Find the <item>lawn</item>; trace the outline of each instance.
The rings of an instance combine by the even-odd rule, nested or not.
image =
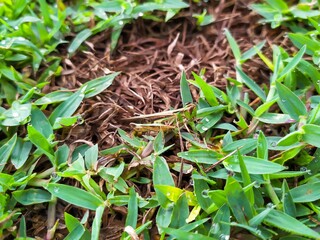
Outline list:
[[[287,1],[279,0],[245,1],[241,0],[219,1],[145,0],[65,1],[1,0],[0,6],[0,239],[185,239],[278,239],[285,240],[320,239],[320,66],[320,2],[312,0]]]

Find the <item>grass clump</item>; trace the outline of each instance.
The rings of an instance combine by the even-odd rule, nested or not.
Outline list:
[[[137,124],[143,134],[128,134],[119,128],[118,134],[123,141],[121,145],[99,151],[98,145],[80,145],[74,150],[58,141],[56,136],[59,130],[83,121],[77,110],[84,99],[92,97],[107,89],[119,73],[113,73],[88,81],[75,91],[56,90],[47,94],[41,93],[41,89],[61,73],[59,46],[67,43],[68,35],[75,34],[67,49],[70,56],[91,36],[106,29],[112,29],[111,49],[115,47],[123,26],[139,16],[159,20],[151,11],[156,10],[166,10],[166,21],[187,5],[181,1],[158,1],[141,3],[134,1],[93,2],[68,6],[58,0],[55,6],[44,1],[6,1],[0,11],[2,17],[0,51],[2,57],[0,69],[1,77],[1,92],[0,125],[2,138],[0,148],[0,236],[26,239],[28,228],[24,214],[29,205],[44,205],[47,209],[47,239],[53,239],[60,223],[56,215],[57,201],[63,200],[72,206],[86,210],[81,220],[66,211],[63,220],[67,230],[66,239],[99,239],[104,213],[116,207],[125,207],[127,214],[121,239],[138,239],[138,235],[151,240],[150,227],[155,226],[161,239],[228,239],[238,234],[264,239],[320,239],[318,231],[319,171],[320,124],[319,103],[319,66],[317,47],[319,30],[316,23],[319,19],[318,2],[306,3],[302,2],[290,8],[284,1],[271,1],[251,6],[257,11],[274,27],[285,25],[294,32],[288,35],[298,50],[292,55],[280,46],[272,46],[272,60],[262,52],[265,42],[260,43],[243,53],[231,32],[225,28],[225,34],[235,58],[236,78],[227,77],[228,82],[225,91],[206,83],[204,70],[188,79],[185,73],[181,73],[180,90],[183,108],[162,113],[165,117],[146,124]],[[247,74],[244,63],[257,55],[271,71],[269,82],[261,87]],[[266,125],[279,129],[276,136],[264,131]],[[191,88],[197,89],[200,97],[196,102],[191,95]],[[198,24],[212,21],[202,15],[197,15]],[[140,194],[142,187],[151,189],[147,198]],[[113,165],[109,167],[104,160],[112,157]],[[42,170],[39,165],[44,162],[51,167]],[[173,154],[178,160],[173,162],[167,161]],[[225,122],[225,116],[232,117],[233,121]],[[92,18],[96,24],[90,26]],[[308,61],[307,55],[313,56]]]

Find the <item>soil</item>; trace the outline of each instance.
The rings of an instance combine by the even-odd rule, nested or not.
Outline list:
[[[206,81],[223,90],[226,85],[226,76],[235,77],[234,65],[235,61],[224,33],[225,27],[229,30],[238,43],[242,53],[263,40],[267,41],[263,51],[267,56],[272,57],[271,48],[273,43],[291,49],[289,42],[285,37],[285,29],[279,28],[275,30],[258,23],[260,17],[249,9],[249,4],[256,1],[236,0],[226,0],[212,1],[198,5],[193,3],[191,8],[182,11],[175,17],[167,23],[162,23],[139,19],[124,28],[116,49],[112,54],[110,50],[110,32],[104,32],[89,39],[86,45],[92,47],[78,53],[70,59],[66,57],[63,63],[63,72],[61,77],[53,81],[47,91],[52,91],[62,88],[75,89],[87,81],[114,71],[122,71],[107,90],[95,97],[86,100],[78,112],[84,117],[84,123],[62,131],[60,137],[63,142],[74,147],[82,143],[99,144],[100,149],[105,149],[121,143],[116,130],[120,128],[128,132],[132,132],[136,129],[134,123],[151,122],[155,119],[143,115],[161,112],[182,107],[180,93],[180,79],[182,71],[185,71],[188,78],[192,78],[192,72],[198,73],[204,68]],[[102,239],[119,239],[122,232],[127,211],[126,207],[114,207],[105,212],[102,228]],[[257,58],[253,58],[244,64],[243,70],[259,84],[267,83],[271,72],[262,61]],[[28,216],[29,222],[34,223],[29,227],[32,236],[43,236],[44,229],[42,221],[46,221],[44,209],[31,209]],[[192,15],[196,13],[201,13],[203,9],[207,9],[208,13],[216,17],[214,23],[204,27],[198,27]],[[57,210],[57,218],[63,219],[63,212],[66,211],[75,216],[81,217],[86,213],[59,202]],[[57,238],[63,238],[67,232],[62,220],[58,230]],[[140,186],[136,186],[142,194],[147,195],[151,192]],[[192,88],[193,98],[198,99],[198,91]],[[187,187],[188,178],[184,176],[182,187]],[[157,239],[156,228],[152,239]],[[143,117],[132,119],[135,115]]]

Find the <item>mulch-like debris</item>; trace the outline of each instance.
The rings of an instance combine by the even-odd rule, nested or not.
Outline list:
[[[242,51],[246,51],[254,45],[264,40],[268,41],[263,50],[267,56],[272,57],[271,47],[273,43],[288,48],[289,42],[284,36],[285,31],[281,29],[274,30],[265,25],[258,24],[259,16],[250,10],[248,0],[227,0],[213,1],[199,5],[193,3],[191,8],[183,11],[167,23],[159,23],[140,19],[129,25],[125,26],[115,52],[110,53],[110,32],[104,32],[90,39],[87,43],[87,50],[79,52],[70,59],[66,58],[63,63],[64,70],[62,76],[51,83],[50,91],[56,90],[60,88],[77,89],[82,83],[114,71],[121,71],[121,73],[107,90],[93,98],[85,100],[79,112],[84,117],[84,123],[62,131],[60,138],[69,145],[75,146],[83,142],[95,144],[97,142],[102,150],[120,143],[117,133],[118,128],[131,132],[134,127],[131,123],[138,121],[148,122],[148,118],[129,120],[133,116],[157,113],[181,107],[180,88],[181,71],[185,71],[188,77],[192,77],[191,72],[199,73],[201,69],[205,69],[205,77],[208,82],[219,88],[224,89],[226,85],[226,76],[235,77],[234,65],[235,61],[228,43],[224,34],[224,29],[228,28],[238,43]],[[126,215],[126,208],[119,207],[108,210],[103,221],[102,229],[103,239],[119,239]],[[270,72],[261,60],[255,58],[246,62],[243,68],[251,77],[259,83],[268,83]],[[216,18],[215,22],[205,27],[198,27],[192,14],[201,13],[204,8]],[[69,207],[64,203],[58,203],[57,217],[62,218],[62,213],[66,210],[72,214],[81,216],[85,213]],[[34,224],[33,235],[41,236],[38,223],[41,219],[30,219]],[[58,229],[58,233],[62,237],[66,232],[60,224],[62,229]],[[198,97],[197,90],[192,88],[194,99]]]

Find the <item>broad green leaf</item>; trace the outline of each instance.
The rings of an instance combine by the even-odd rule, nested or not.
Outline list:
[[[136,228],[138,217],[138,201],[137,194],[135,191],[134,187],[131,187],[129,191],[129,197],[128,208],[128,212],[125,224],[125,226],[130,226],[134,228]]]
[[[77,116],[67,117],[58,117],[52,127],[54,130],[59,129],[65,127],[69,127],[77,123],[77,122],[81,122],[82,120],[80,115],[75,115]]]
[[[294,202],[287,182],[285,178],[282,185],[282,200],[281,200],[283,204],[283,209],[285,213],[293,217],[296,217],[296,209],[295,204]]]
[[[188,202],[187,198],[185,194],[182,194],[178,200],[175,204],[173,208],[173,215],[174,217],[171,222],[170,227],[174,228],[178,228],[183,227],[186,223],[186,219],[188,218],[189,214],[189,209]]]
[[[204,197],[203,194],[204,191],[208,191],[210,189],[209,186],[205,180],[201,179],[193,178],[194,184],[194,189],[195,195],[197,199],[198,203],[205,212],[210,213],[214,210],[211,208],[215,205],[214,204],[208,196]]]
[[[290,123],[295,122],[295,120],[291,118],[291,116],[287,114],[271,113],[265,113],[263,114],[257,118],[260,121],[264,123],[271,124],[286,124]]]
[[[158,227],[168,227],[170,224],[173,217],[173,210],[172,206],[171,206],[167,208],[166,209],[160,206],[156,216],[156,222]]]
[[[124,140],[132,146],[138,148],[139,148],[145,144],[142,141],[135,137],[131,138],[127,136],[126,132],[119,128],[118,131],[119,134],[123,140]]]
[[[179,158],[180,157],[196,163],[211,164],[213,164],[218,161],[224,156],[215,151],[207,149],[200,149],[198,150],[190,150],[186,152],[182,152],[178,153]]]
[[[90,170],[96,170],[97,166],[98,156],[98,146],[96,143],[95,145],[89,148],[85,153],[85,164],[87,169]]]
[[[163,150],[164,146],[164,136],[163,131],[159,131],[159,132],[154,140],[153,144],[154,152],[159,155],[159,151],[160,152]]]
[[[51,125],[47,118],[44,114],[39,108],[35,107],[33,107],[31,111],[31,123],[34,128],[46,138],[48,139],[53,133],[53,130]]]
[[[175,187],[167,185],[155,185],[154,188],[158,190],[162,193],[171,201],[175,203],[176,203],[183,194],[186,196],[189,205],[192,206],[196,205],[197,203],[196,199],[193,193],[189,191],[180,189],[180,188]]]
[[[286,2],[282,0],[266,0],[267,3],[275,9],[279,10],[280,11],[284,11],[288,9],[288,6]]]
[[[215,125],[220,121],[223,115],[223,112],[219,112],[215,114],[211,114],[205,117],[201,120],[199,124],[196,125],[196,129],[201,133],[203,133],[207,131]]]
[[[188,81],[187,81],[185,72],[183,71],[181,75],[180,84],[180,92],[182,100],[183,106],[187,106],[186,105],[193,102],[193,99],[191,94],[190,89],[188,85]]]
[[[54,183],[49,183],[46,188],[53,195],[71,204],[84,208],[92,210],[96,210],[99,206],[104,204],[104,202],[99,198],[91,193],[81,189],[67,185]]]
[[[43,105],[57,103],[62,102],[68,99],[72,94],[72,92],[68,91],[57,91],[49,93],[35,101],[34,104],[35,105]]]
[[[5,144],[1,146],[0,151],[0,173],[2,172],[13,150],[17,140],[17,134],[16,134],[12,136],[10,140],[8,140]]]
[[[284,113],[288,113],[292,118],[298,121],[300,116],[306,116],[307,112],[306,107],[296,94],[293,93],[289,88],[282,84],[278,82],[276,82],[276,88],[277,88],[280,99],[278,103],[281,109]]]
[[[258,158],[247,156],[243,156],[243,159],[249,173],[250,174],[270,174],[274,173],[279,172],[285,169],[282,165],[266,160]],[[233,156],[224,161],[223,163],[227,169],[228,169],[235,172],[241,172],[241,170],[237,156]]]
[[[183,230],[176,229],[170,228],[166,228],[162,227],[161,230],[166,233],[176,238],[176,239],[191,240],[197,239],[206,240],[218,240],[217,238],[209,237],[201,234],[189,232],[187,232]]]
[[[285,231],[289,232],[303,236],[309,237],[313,239],[319,239],[320,235],[316,232],[308,227],[298,220],[280,211],[273,209],[272,209],[269,214],[265,217],[264,222],[269,225],[276,227]]]
[[[264,103],[266,99],[266,95],[265,93],[250,77],[243,72],[241,68],[237,66],[236,68],[237,72],[241,78],[244,83],[260,98]]]
[[[256,148],[257,144],[257,139],[251,138],[247,138],[245,139],[241,139],[230,143],[225,145],[223,148],[223,151],[226,152],[230,152],[234,151],[238,149],[240,150],[240,153],[244,154],[248,153],[252,151]]]
[[[68,48],[68,52],[71,56],[75,52],[84,41],[92,35],[92,31],[90,29],[86,28],[79,33],[77,35],[73,40],[72,42]]]
[[[214,224],[212,226],[210,230],[210,236],[216,237],[218,239],[222,239],[224,235],[225,236],[224,239],[228,239],[227,236],[230,236],[230,224],[229,226],[231,216],[230,214],[230,210],[227,204],[222,205],[224,206],[219,207],[219,209],[215,215],[213,219]]]
[[[228,29],[225,28],[224,30],[224,34],[225,34],[230,46],[234,56],[237,62],[240,62],[241,58],[241,54],[240,49],[236,41],[231,34]]]
[[[11,163],[16,167],[14,168],[18,169],[24,165],[28,158],[32,147],[32,143],[29,141],[25,141],[22,139],[18,137],[16,143],[12,152],[11,159]]]
[[[154,185],[163,185],[174,186],[174,182],[172,177],[168,166],[164,158],[162,157],[156,156],[155,159],[153,167],[153,181]],[[163,193],[156,189],[155,188],[156,191],[158,200],[160,204],[163,208],[166,208],[167,204],[169,203],[167,198],[166,197]]]
[[[319,136],[320,130],[320,126],[311,124],[305,124],[305,125],[301,127],[303,131],[303,133],[301,139],[303,141],[309,144],[317,147],[320,148],[320,134]]]
[[[291,40],[296,47],[301,48],[305,45],[306,45],[306,53],[310,55],[313,55],[314,52],[318,51],[320,42],[316,40],[312,39],[306,35],[301,33],[289,33],[288,35]]]
[[[290,190],[290,192],[294,202],[311,202],[320,199],[320,182],[316,182],[312,183],[308,183],[303,185],[301,185]]]
[[[52,160],[54,155],[54,151],[52,146],[45,136],[44,136],[31,125],[29,125],[27,126],[28,136],[29,140],[45,154],[49,157],[50,160]]]
[[[249,219],[253,218],[253,212],[252,207],[248,199],[240,185],[234,178],[230,177],[229,177],[226,184],[225,189],[227,200],[228,200],[228,204],[235,217],[239,223],[243,224],[247,224]]]
[[[19,190],[15,191],[12,193],[15,199],[20,203],[24,205],[30,205],[42,203],[51,201],[52,199],[52,197],[50,193],[44,190],[40,189],[30,188],[32,189],[23,190]]]
[[[2,113],[5,118],[1,123],[1,125],[6,126],[17,126],[19,125],[29,117],[31,112],[31,105],[30,103],[22,104],[20,102],[16,101],[15,100],[12,104],[11,108]]]
[[[56,108],[54,110],[51,114],[49,118],[49,122],[50,122],[53,126],[58,117],[69,117],[74,113],[81,103],[85,95],[84,94],[86,87],[83,87],[75,93],[73,94]]]

